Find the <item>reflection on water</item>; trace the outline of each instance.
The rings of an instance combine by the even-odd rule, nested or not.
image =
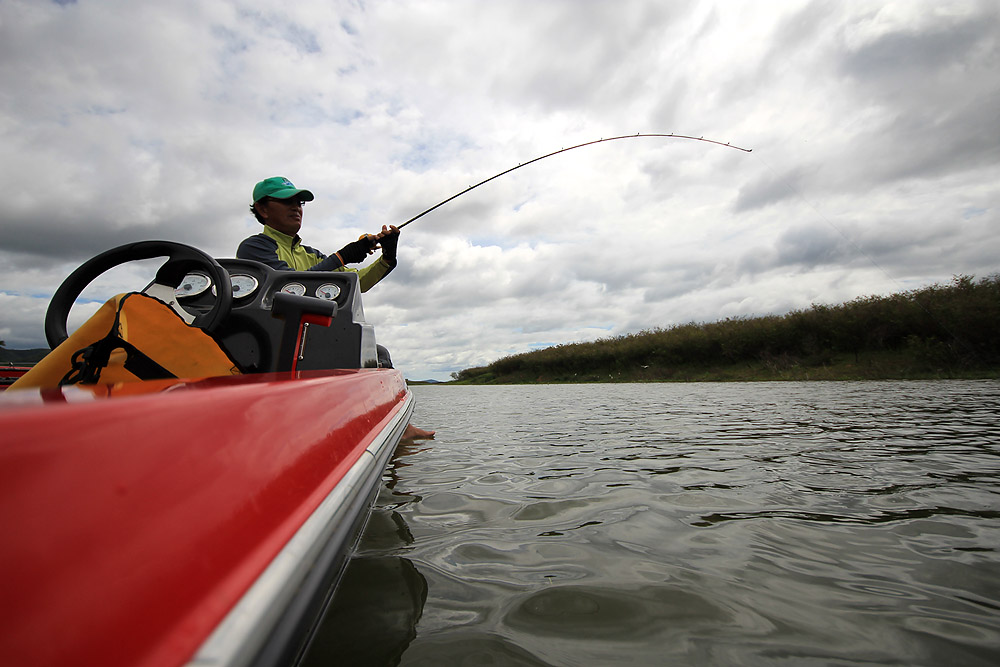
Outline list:
[[[395,665],[416,635],[416,629],[427,594],[427,584],[412,562],[405,558],[387,556],[383,557],[358,557],[350,563],[337,592],[337,603],[328,612],[310,648],[303,665]]]
[[[417,387],[417,420],[437,429],[436,440],[398,451],[387,471],[375,511],[308,664],[412,665],[769,664],[996,664],[1000,657],[1000,382],[910,382],[615,385],[496,387]]]
[[[413,544],[414,538],[402,516],[393,508],[398,505],[420,501],[419,496],[393,492],[399,481],[397,472],[407,466],[405,457],[421,452],[422,448],[409,444],[401,444],[393,456],[384,476],[385,485],[380,494],[364,532],[359,550],[348,564],[337,591],[335,600],[325,614],[302,662],[303,667],[334,665],[395,665],[416,635],[416,630],[427,596],[427,582],[410,559],[386,554]]]

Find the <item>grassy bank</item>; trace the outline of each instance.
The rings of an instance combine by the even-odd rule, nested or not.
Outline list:
[[[50,351],[46,348],[42,348],[22,350],[8,349],[0,346],[0,363],[5,365],[10,364],[14,365],[23,364],[33,364],[41,360]]]
[[[715,381],[1000,378],[1000,274],[977,280],[967,276],[956,277],[952,282],[885,297],[864,297],[836,306],[817,305],[782,316],[729,319],[713,323],[694,323],[583,343],[562,345],[500,359],[484,367],[466,369],[457,374],[456,384],[497,384],[553,382]]]

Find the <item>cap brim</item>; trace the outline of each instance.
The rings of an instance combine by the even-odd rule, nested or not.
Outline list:
[[[303,189],[298,189],[290,188],[275,191],[263,196],[265,196],[276,199],[286,199],[298,196],[304,201],[314,201],[314,195],[310,191]]]

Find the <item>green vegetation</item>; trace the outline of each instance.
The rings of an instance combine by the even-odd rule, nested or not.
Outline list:
[[[38,362],[50,351],[46,348],[40,348],[24,350],[10,349],[0,345],[0,363],[5,364],[26,364],[30,365]]]
[[[731,319],[707,324],[692,323],[585,343],[567,344],[502,358],[484,367],[471,368],[452,375],[458,384],[485,384],[586,382],[810,380],[962,378],[1000,378],[1000,273],[977,281],[969,276],[958,276],[948,285],[936,285],[886,297],[866,296],[838,306],[817,305],[782,316]]]

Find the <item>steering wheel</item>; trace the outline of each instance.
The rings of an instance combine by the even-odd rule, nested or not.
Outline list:
[[[68,276],[55,293],[49,305],[45,319],[45,333],[48,344],[53,349],[67,339],[67,320],[70,308],[83,290],[96,278],[110,269],[128,262],[165,256],[169,259],[157,271],[153,284],[175,289],[189,272],[197,268],[208,273],[216,288],[216,300],[211,310],[195,317],[192,325],[212,332],[224,321],[232,306],[232,285],[228,273],[214,258],[193,247],[171,241],[144,241],[123,245],[104,252],[90,259]]]

